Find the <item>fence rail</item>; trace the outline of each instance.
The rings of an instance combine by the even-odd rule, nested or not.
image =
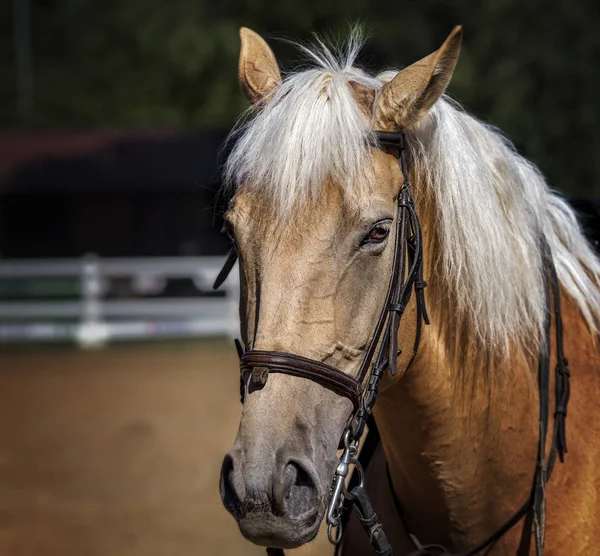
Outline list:
[[[222,289],[223,297],[202,297],[201,292],[208,292],[224,262],[226,257],[107,258],[88,255],[80,259],[68,260],[0,260],[0,281],[12,280],[58,278],[76,278],[79,283],[79,299],[65,300],[0,300],[0,343],[74,340],[85,348],[119,340],[222,335],[237,335],[239,328],[238,306],[239,300],[238,272],[233,271]],[[198,291],[198,296],[176,297],[106,299],[104,294],[113,278],[126,278],[140,283],[180,278],[190,279]]]

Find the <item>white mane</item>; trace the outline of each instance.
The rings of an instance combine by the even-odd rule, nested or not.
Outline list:
[[[539,339],[546,311],[539,240],[541,231],[545,234],[552,251],[561,285],[577,303],[590,328],[596,331],[600,315],[600,264],[580,230],[574,212],[559,195],[552,192],[535,166],[516,153],[512,144],[497,131],[467,114],[446,98],[441,98],[409,140],[413,162],[424,171],[433,213],[421,215],[433,224],[440,249],[434,256],[429,279],[450,305],[457,318],[469,323],[479,342],[489,348],[507,348],[511,340],[529,334]],[[349,83],[354,81],[377,92],[396,72],[388,72],[372,78],[353,66],[360,44],[353,38],[346,54],[338,59],[322,44],[315,50],[303,49],[318,66],[288,75],[258,114],[235,132],[239,138],[227,162],[225,174],[228,183],[266,190],[279,214],[289,213],[296,202],[317,199],[329,177],[333,177],[350,195],[360,195],[361,175],[371,164],[368,144],[372,124],[360,109],[351,93]]]
[[[600,263],[582,234],[573,209],[557,194],[551,191],[537,168],[518,154],[511,143],[497,131],[462,111],[455,103],[444,98],[436,103],[416,134],[415,157],[426,173],[435,205],[437,236],[441,244],[437,259],[436,276],[452,294],[453,304],[458,313],[474,324],[480,340],[487,346],[507,345],[510,339],[542,328],[546,308],[539,234],[544,233],[552,252],[561,285],[577,303],[590,328],[596,330],[600,313]]]

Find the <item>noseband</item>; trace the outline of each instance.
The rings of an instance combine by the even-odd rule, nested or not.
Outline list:
[[[397,360],[402,351],[397,343],[400,321],[414,290],[416,299],[416,331],[410,365],[418,350],[423,322],[429,324],[424,295],[422,231],[414,204],[407,170],[404,133],[376,132],[374,146],[396,150],[403,183],[396,197],[397,209],[392,271],[383,307],[356,376],[351,376],[328,364],[294,354],[243,348],[239,341],[235,341],[240,361],[240,394],[242,403],[250,386],[259,388],[265,385],[271,373],[280,373],[310,380],[351,401],[353,412],[344,431],[340,445],[343,450],[334,477],[326,516],[329,540],[337,546],[341,540],[345,500],[351,504],[368,535],[377,555],[392,556],[392,549],[363,486],[364,472],[357,457],[360,441],[376,400],[380,382],[386,370],[394,377],[397,373]],[[472,556],[491,546],[532,509],[535,515],[536,553],[543,551],[543,521],[546,485],[558,450],[561,461],[566,448],[564,437],[564,420],[568,398],[568,371],[562,349],[562,328],[558,282],[549,247],[542,237],[543,260],[548,273],[545,277],[548,309],[545,350],[540,355],[539,375],[540,389],[540,446],[533,488],[530,497],[514,516],[484,542],[460,556]],[[552,297],[557,337],[557,407],[549,461],[545,462],[545,443],[548,420],[548,402],[550,326],[550,297]],[[437,545],[423,546],[410,531],[402,515],[400,504],[391,488],[395,503],[408,535],[417,550],[414,555],[453,556]],[[215,290],[224,282],[236,262],[238,255],[234,245],[214,285]],[[348,492],[346,482],[352,465],[358,473],[360,483]],[[283,556],[283,550],[270,548],[266,551],[273,556]]]

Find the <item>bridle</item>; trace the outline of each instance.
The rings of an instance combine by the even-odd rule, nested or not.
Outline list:
[[[290,353],[244,349],[239,341],[235,341],[240,361],[240,396],[243,403],[249,383],[259,388],[265,385],[270,373],[281,373],[310,380],[350,400],[353,406],[353,412],[344,431],[340,445],[343,450],[334,477],[326,517],[329,541],[338,546],[341,540],[344,509],[351,504],[377,555],[392,556],[391,547],[364,488],[364,472],[358,457],[360,441],[375,403],[380,381],[388,368],[392,376],[397,375],[397,359],[401,352],[398,343],[400,320],[415,290],[417,316],[415,339],[410,365],[418,350],[423,322],[429,324],[424,295],[426,283],[423,279],[423,246],[420,222],[416,212],[407,170],[404,132],[375,132],[374,146],[396,150],[403,181],[396,198],[397,209],[392,271],[383,307],[356,376],[351,376],[325,363]],[[549,247],[542,235],[541,249],[548,274],[545,278],[548,310],[545,329],[547,340],[541,348],[539,368],[540,403],[540,438],[534,484],[530,497],[514,516],[485,541],[473,549],[458,556],[472,556],[491,546],[532,509],[534,514],[536,553],[542,555],[544,538],[545,486],[554,465],[557,450],[562,462],[566,446],[564,423],[569,394],[569,373],[562,349],[562,327],[558,281]],[[545,461],[545,449],[548,411],[550,322],[550,301],[554,304],[557,356],[555,424],[549,460]],[[437,545],[423,546],[404,521],[401,505],[392,489],[393,498],[408,535],[417,550],[413,555],[452,556],[444,548]],[[224,282],[239,257],[234,245],[214,285],[215,290]],[[352,467],[358,472],[358,484],[348,491],[346,481]],[[270,548],[266,551],[273,556],[283,555],[283,550]]]

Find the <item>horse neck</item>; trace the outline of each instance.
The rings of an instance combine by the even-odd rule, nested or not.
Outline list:
[[[385,384],[378,398],[375,413],[395,493],[401,502],[407,523],[423,542],[436,542],[459,548],[468,547],[480,542],[511,516],[525,501],[531,489],[535,464],[537,436],[537,388],[531,360],[516,354],[492,373],[487,368],[467,368],[452,362],[446,354],[436,329],[432,326],[425,328],[418,356],[404,375]]]

